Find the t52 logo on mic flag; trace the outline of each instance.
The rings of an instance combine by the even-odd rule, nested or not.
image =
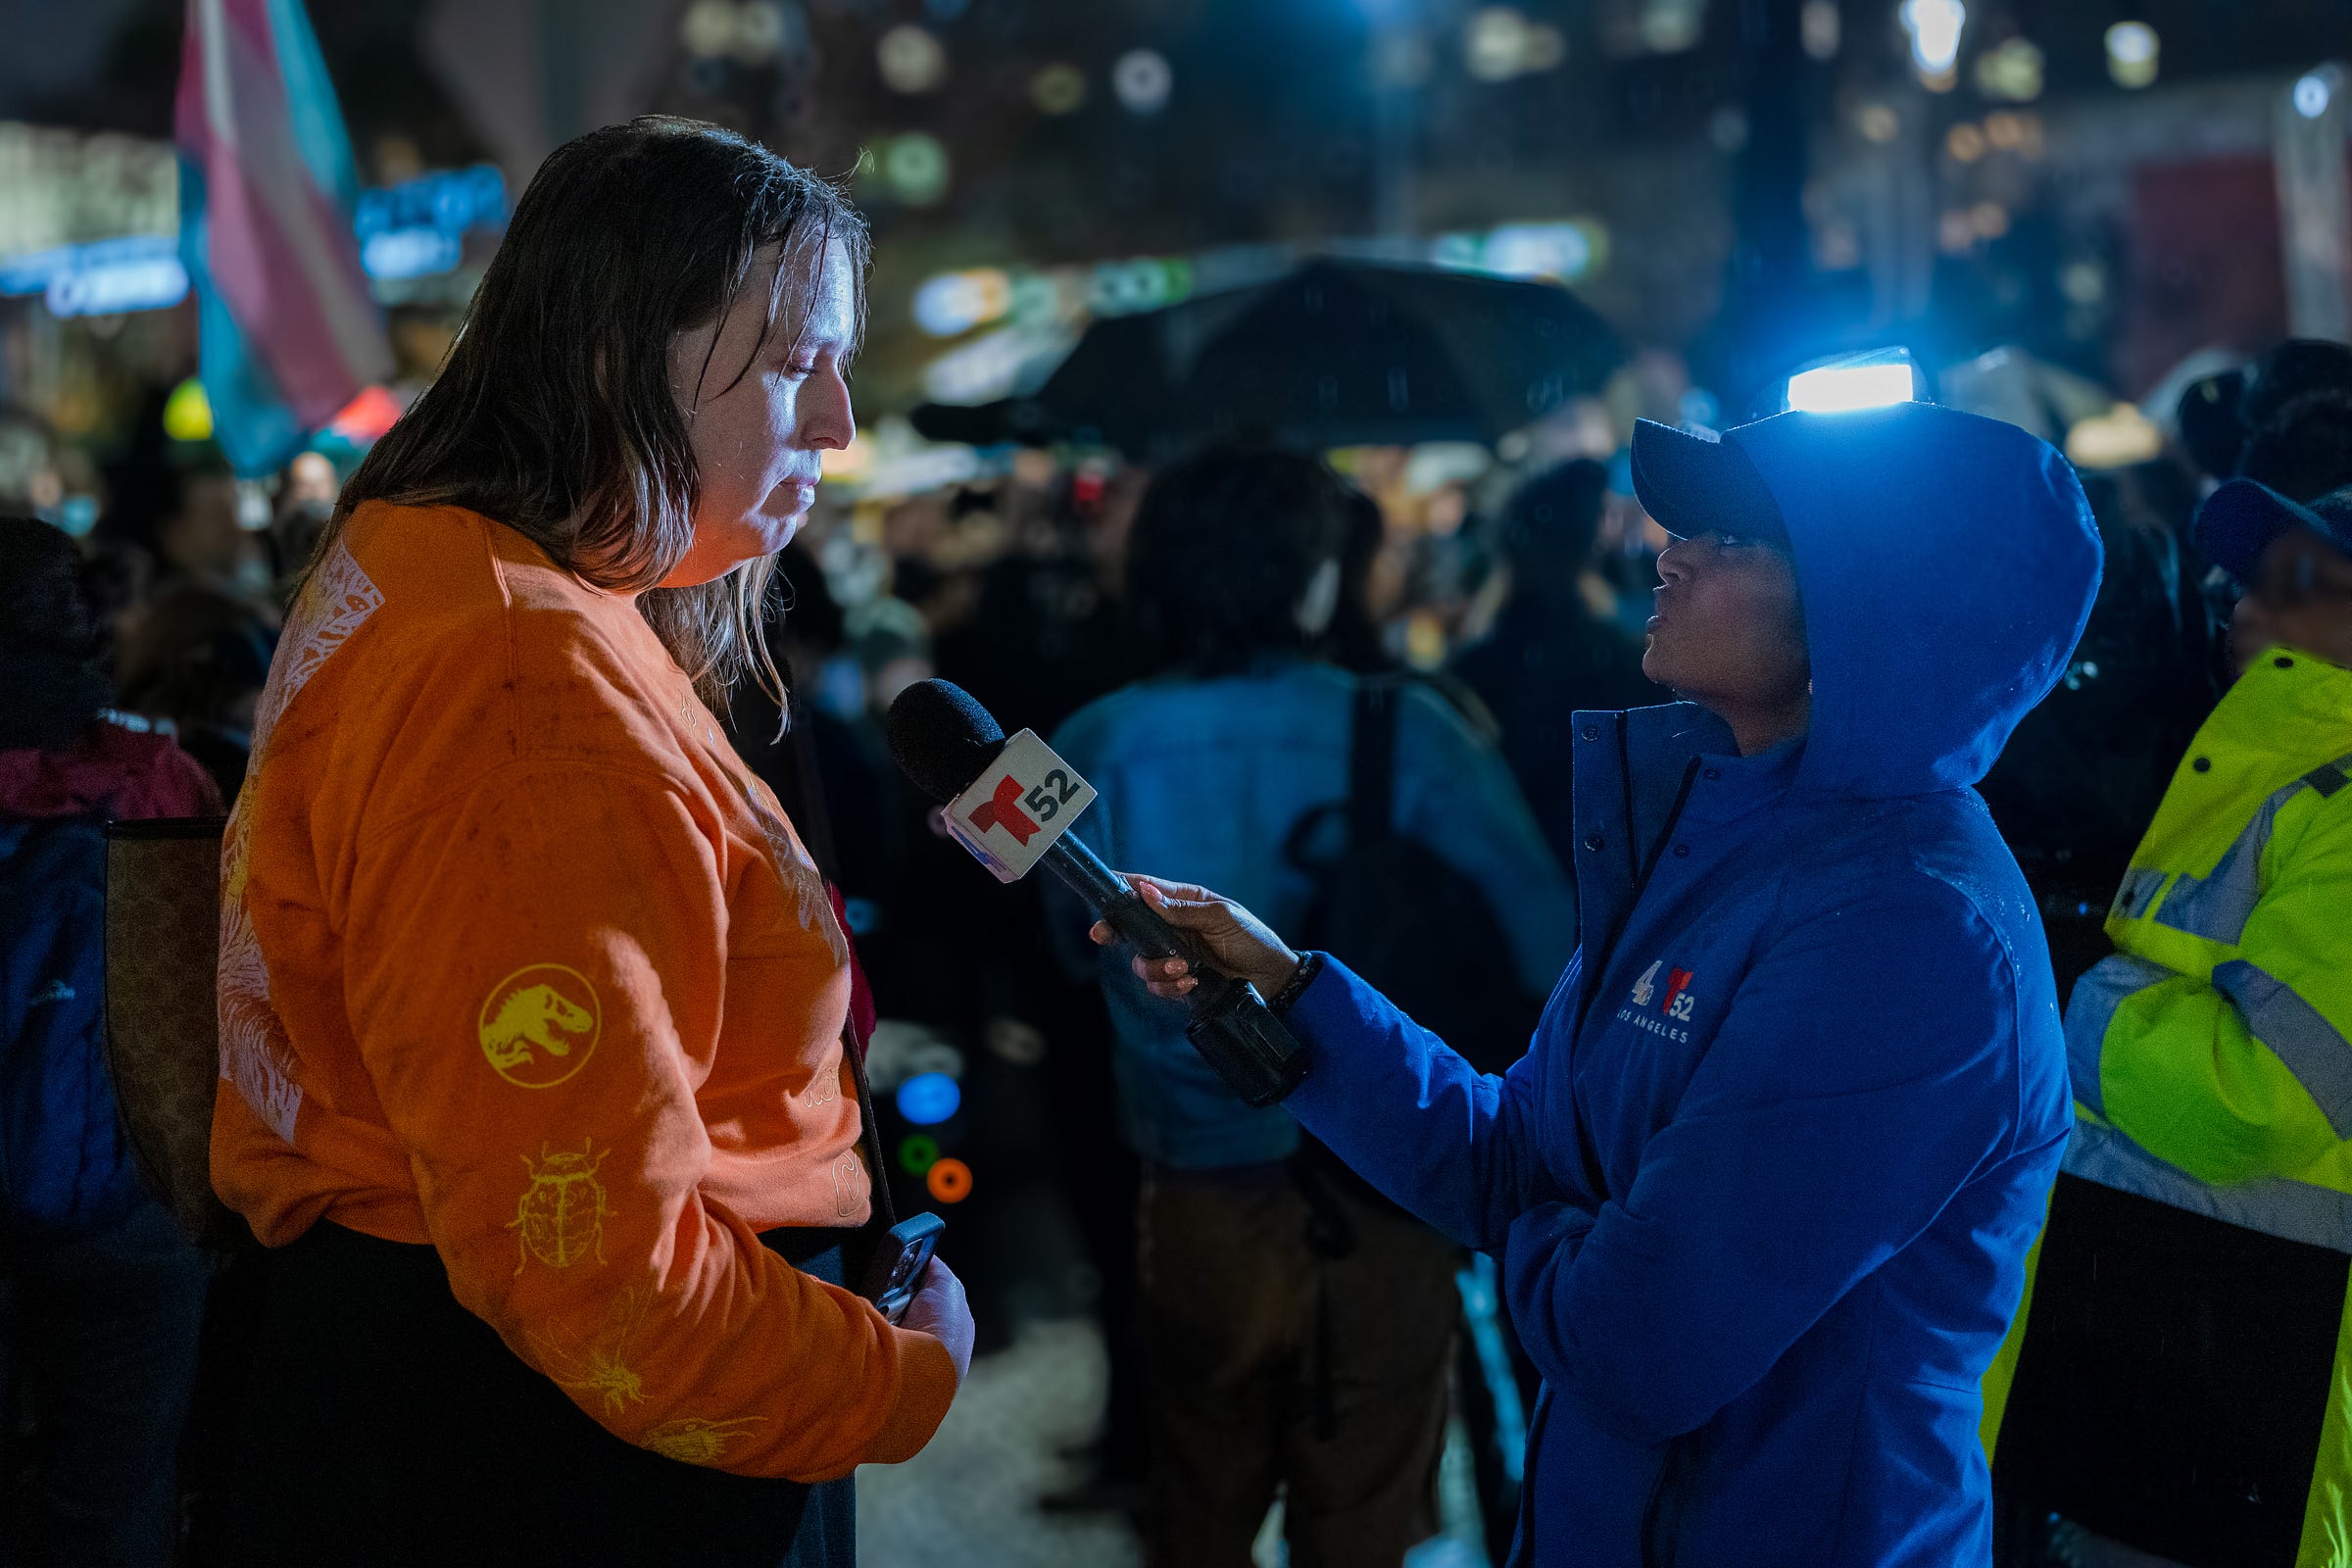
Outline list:
[[[1000,881],[1009,883],[1024,876],[1096,798],[1095,790],[1029,729],[1009,738],[992,765],[944,809],[948,828]]]
[[[1022,799],[1027,792],[1018,778],[1008,775],[1000,780],[991,798],[969,812],[966,819],[973,829],[982,833],[993,827],[1003,827],[1024,848],[1041,828],[1039,823],[1021,809]]]

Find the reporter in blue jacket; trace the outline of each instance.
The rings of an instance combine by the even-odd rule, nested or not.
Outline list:
[[[1573,776],[1581,943],[1525,1058],[1501,1078],[1482,1076],[1334,959],[1295,954],[1245,909],[1200,888],[1139,879],[1150,899],[1286,1009],[1311,1067],[1288,1104],[1301,1122],[1391,1197],[1467,1245],[1498,1254],[1514,1325],[1543,1375],[1513,1562],[1546,1565],[1952,1565],[1988,1559],[1990,1515],[1978,1386],[2009,1324],[2072,1118],[2059,1012],[2034,901],[1974,789],[2016,722],[2064,672],[2100,576],[2100,549],[2083,494],[2060,454],[2015,427],[1924,404],[1842,414],[1788,414],[1732,430],[1718,444],[1645,421],[1633,444],[1637,492],[1676,541],[1663,555],[1644,669],[1686,700],[1664,708],[1576,714]],[[1180,960],[1136,962],[1165,998],[1191,987]]]

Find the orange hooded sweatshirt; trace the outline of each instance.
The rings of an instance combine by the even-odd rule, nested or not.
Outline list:
[[[859,1298],[795,1270],[756,1239],[772,1226],[854,1227],[870,1212],[858,1102],[842,1040],[850,988],[848,951],[817,873],[772,796],[743,765],[629,597],[585,587],[514,530],[464,510],[359,507],[288,620],[257,717],[255,757],[224,846],[220,1000],[222,1064],[211,1149],[216,1188],[269,1245],[284,1246],[321,1218],[381,1239],[436,1247],[458,1299],[609,1430],[634,1445],[736,1473],[811,1482],[913,1455],[937,1429],[956,1389],[949,1353],[934,1337],[893,1327]]]

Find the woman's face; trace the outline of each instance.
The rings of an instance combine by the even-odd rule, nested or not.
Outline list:
[[[856,432],[843,365],[856,335],[855,273],[845,245],[834,241],[824,253],[820,274],[807,290],[809,306],[806,330],[796,341],[789,330],[772,331],[760,343],[778,252],[763,252],[724,318],[678,334],[671,347],[671,382],[684,416],[700,475],[691,547],[661,583],[667,588],[712,581],[741,564],[782,550],[806,518],[814,500],[823,451],[848,447]]]
[[[1803,619],[1792,563],[1787,552],[1769,544],[1715,531],[1674,540],[1657,559],[1661,584],[1656,590],[1642,667],[1649,678],[1727,717],[1735,710],[1768,711],[1803,702],[1811,676]]]

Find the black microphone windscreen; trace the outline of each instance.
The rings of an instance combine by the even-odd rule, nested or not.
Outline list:
[[[886,718],[887,745],[902,770],[929,797],[944,804],[959,795],[993,762],[1006,742],[1003,728],[984,707],[956,684],[935,678],[909,684],[892,703]]]

